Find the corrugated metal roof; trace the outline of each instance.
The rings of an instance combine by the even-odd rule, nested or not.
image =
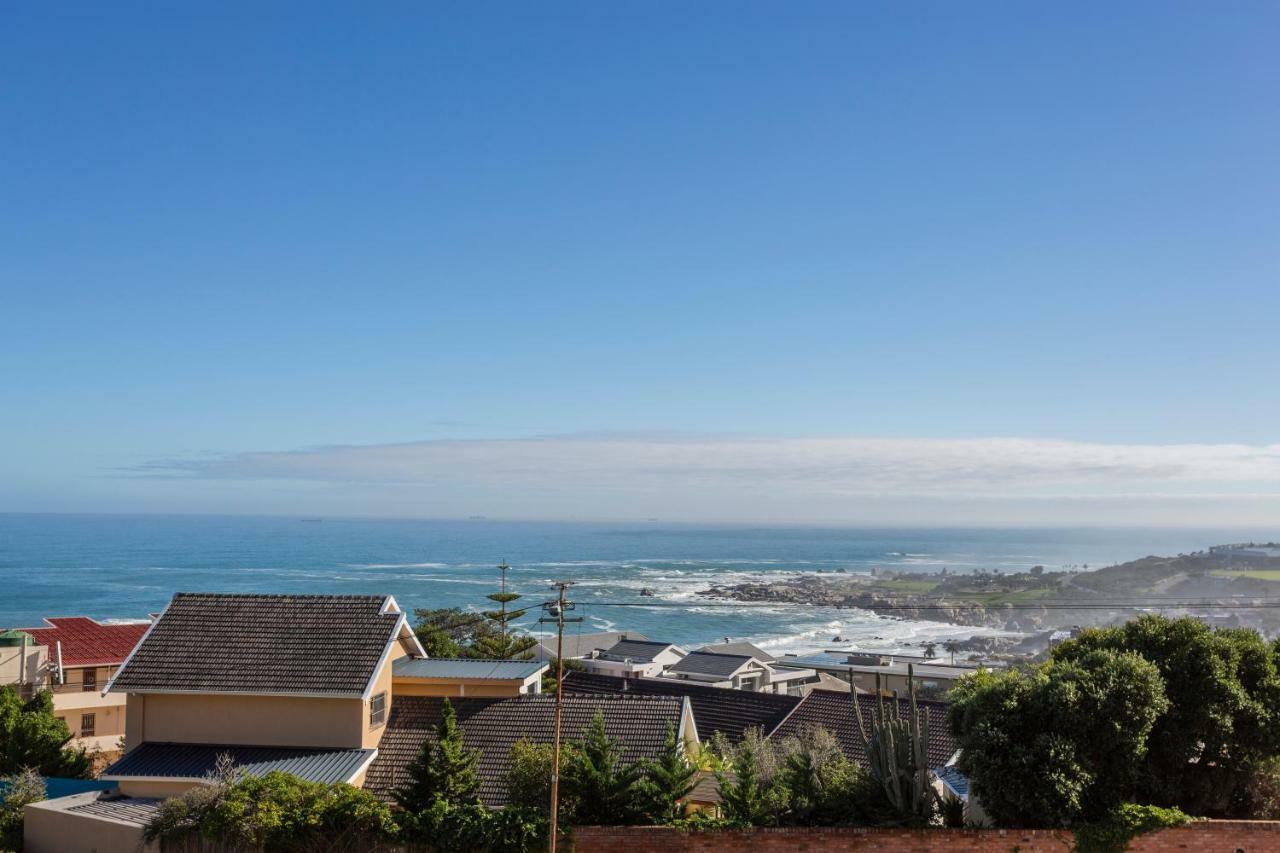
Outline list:
[[[953,764],[952,765],[934,769],[934,773],[959,799],[967,801],[969,794],[969,781]]]
[[[145,633],[150,623],[142,622],[133,623],[103,624],[87,617],[52,617],[45,620],[50,626],[27,629],[37,642],[50,648],[50,657],[54,659],[57,642],[62,644],[62,663],[67,667],[112,665],[123,662]]]
[[[150,777],[184,779],[202,779],[214,769],[220,755],[229,754],[238,769],[248,776],[261,776],[273,771],[283,771],[307,780],[319,782],[337,782],[350,780],[377,750],[370,749],[289,748],[147,742],[140,745],[107,768],[101,775],[105,779]]]
[[[163,800],[155,798],[109,796],[100,798],[91,802],[69,808],[68,812],[91,815],[125,822],[140,826],[144,826],[151,821]]]
[[[484,679],[523,680],[538,673],[548,666],[547,662],[532,660],[527,661],[441,658],[419,659],[403,657],[393,662],[393,677],[418,678]]]

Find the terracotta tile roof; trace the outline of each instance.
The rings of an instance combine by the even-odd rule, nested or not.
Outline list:
[[[204,594],[178,593],[110,686],[112,692],[172,692],[251,693],[345,696],[360,696],[376,671],[387,645],[396,635],[403,613],[383,612],[386,596]]]
[[[734,743],[739,742],[747,729],[756,727],[768,734],[799,704],[800,698],[794,696],[736,690],[672,679],[632,679],[570,671],[565,678],[565,692],[579,694],[666,695],[688,697],[700,738],[706,742],[717,730]]]
[[[298,748],[146,742],[136,747],[103,771],[100,777],[111,781],[133,778],[203,779],[214,770],[220,755],[230,755],[239,770],[249,776],[262,776],[272,771],[283,771],[310,781],[323,782],[348,782],[369,760],[376,750],[356,748]]]
[[[530,695],[511,698],[451,699],[466,747],[479,753],[477,765],[483,803],[494,808],[503,805],[507,799],[505,779],[510,767],[509,753],[514,743],[523,738],[540,744],[553,742],[554,696]],[[636,696],[566,696],[563,705],[562,737],[566,741],[580,740],[598,709],[604,713],[607,734],[621,745],[623,760],[629,763],[659,755],[668,722],[678,730],[684,704],[683,698]],[[424,742],[434,739],[444,699],[435,697],[396,696],[393,701],[390,719],[378,747],[378,754],[366,776],[364,787],[385,800],[392,801],[392,791],[407,782],[406,769],[417,757]]]
[[[856,729],[856,722],[848,693],[840,693],[824,690],[814,690],[804,697],[794,711],[778,727],[771,736],[776,738],[797,734],[804,726],[822,726],[837,737],[846,756],[864,767],[870,766]],[[946,721],[947,702],[919,700],[917,704],[919,711],[928,715],[929,727],[928,760],[931,768],[944,766],[955,753],[956,747]],[[878,699],[871,694],[859,694],[859,700],[864,723],[869,725]],[[898,699],[901,714],[909,714],[909,699]],[[884,702],[887,710],[894,700],[886,698]]]
[[[56,644],[61,641],[63,665],[68,667],[117,665],[123,662],[149,627],[149,623],[103,624],[87,617],[54,617],[44,619],[50,626],[22,630],[32,635],[34,642],[50,647],[50,661],[56,661]]]

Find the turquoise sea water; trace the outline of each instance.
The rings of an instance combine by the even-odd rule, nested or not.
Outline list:
[[[573,580],[584,631],[623,628],[681,643],[750,638],[780,652],[819,648],[837,632],[864,645],[896,646],[926,638],[971,635],[974,629],[885,618],[857,611],[802,607],[716,607],[695,593],[714,583],[773,579],[803,572],[867,571],[876,566],[900,570],[1013,570],[1027,567],[1098,566],[1147,555],[1186,552],[1227,541],[1279,538],[1276,531],[1169,529],[830,529],[465,521],[363,520],[189,516],[0,515],[0,627],[35,625],[43,616],[84,614],[103,619],[133,619],[160,610],[175,591],[393,594],[403,607],[478,607],[497,582],[496,563],[505,558],[512,567],[509,581],[532,602],[546,599],[553,579]]]

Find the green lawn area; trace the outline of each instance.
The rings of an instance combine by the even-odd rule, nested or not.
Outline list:
[[[1238,571],[1228,570],[1217,570],[1212,572],[1213,576],[1220,577],[1245,577],[1253,579],[1268,581],[1280,581],[1280,569],[1259,569],[1257,570],[1242,570]]]

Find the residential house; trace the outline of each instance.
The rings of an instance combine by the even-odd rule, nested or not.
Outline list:
[[[101,778],[119,785],[110,795],[78,795],[34,804],[26,809],[26,842],[28,851],[131,851],[137,847],[143,816],[160,800],[205,783],[221,755],[230,755],[242,771],[254,776],[279,769],[313,781],[360,784],[375,757],[391,711],[394,660],[426,657],[404,614],[391,596],[177,594],[106,686],[105,694],[126,697],[126,754],[104,771]],[[128,846],[113,846],[116,835],[127,836]],[[132,836],[120,828],[122,823],[133,827]]]
[[[689,700],[695,724],[701,738],[707,740],[718,734],[732,743],[739,743],[747,730],[756,728],[767,734],[772,731],[794,710],[801,700],[797,696],[731,690],[691,681],[663,678],[626,678],[581,672],[570,672],[565,675],[565,694],[579,695],[679,696]]]
[[[619,641],[595,657],[584,661],[589,672],[633,678],[656,676],[685,657],[687,653],[675,644],[657,641],[628,639]]]
[[[550,664],[542,661],[490,660],[433,658],[414,658],[405,656],[393,661],[392,688],[393,696],[503,697],[541,693],[541,681]]]
[[[940,696],[950,689],[958,679],[976,671],[977,667],[934,663],[916,663],[917,658],[886,653],[871,652],[825,651],[805,656],[785,656],[776,662],[775,667],[782,669],[807,669],[825,673],[868,692],[875,692],[877,682],[882,692],[889,694],[897,691],[905,695],[908,688],[908,666],[913,667],[917,691],[931,697]]]
[[[478,753],[477,772],[480,783],[480,798],[487,807],[502,807],[507,801],[506,777],[510,769],[510,750],[520,739],[545,744],[553,742],[555,696],[525,695],[512,698],[450,699],[466,748]],[[660,756],[668,726],[672,727],[691,753],[698,747],[699,735],[689,700],[683,697],[635,695],[570,695],[566,692],[562,704],[562,738],[566,742],[582,739],[597,711],[603,715],[606,733],[621,747],[621,760],[628,764]],[[444,698],[408,696],[397,699],[376,758],[370,767],[364,787],[387,801],[394,801],[394,792],[409,781],[407,772],[425,744],[433,743],[439,726]]]
[[[562,643],[562,656],[566,659],[574,659],[581,660],[595,657],[623,640],[648,640],[646,636],[637,632],[623,632],[565,633]],[[549,662],[557,657],[557,638],[552,635],[541,638],[534,650],[533,658]]]
[[[806,728],[819,727],[827,729],[838,740],[844,756],[870,770],[870,762],[857,729],[857,718],[852,708],[850,695],[823,690],[814,690],[804,697],[795,708],[769,735],[773,738],[783,738],[801,734]],[[928,738],[926,749],[930,768],[946,766],[958,750],[947,724],[947,703],[929,700],[917,700],[917,712],[928,719]],[[858,694],[859,709],[867,732],[881,703],[887,708],[897,701],[898,713],[906,717],[910,712],[910,703],[908,698],[895,699],[867,694]]]
[[[66,723],[77,744],[109,760],[119,755],[121,741],[125,734],[126,703],[124,695],[106,695],[102,690],[148,629],[150,623],[103,624],[86,616],[45,618],[46,625],[7,633],[28,638],[27,662],[20,672],[14,668],[14,647],[0,648],[0,681],[19,685],[24,694],[46,689],[52,692],[55,714]]]
[[[735,654],[701,650],[689,654],[663,671],[663,677],[698,681],[716,686],[756,692],[803,694],[809,686],[819,681],[814,669],[792,668],[777,668],[752,654]]]

